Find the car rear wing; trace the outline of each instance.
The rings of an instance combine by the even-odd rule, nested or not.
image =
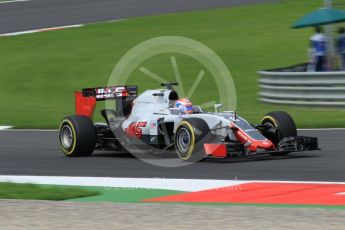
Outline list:
[[[138,92],[138,87],[136,86],[109,86],[111,87],[106,87],[88,88],[82,89],[82,95],[85,97],[95,97],[96,101],[109,100],[127,97],[136,97]]]
[[[138,93],[138,86],[110,86],[108,87],[84,88],[81,92],[76,90],[75,95],[76,115],[82,115],[87,116],[91,118],[93,115],[96,104],[97,101],[112,100],[118,100],[122,103],[127,100],[136,98]]]

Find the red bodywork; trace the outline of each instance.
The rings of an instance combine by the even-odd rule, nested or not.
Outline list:
[[[271,151],[275,149],[274,145],[271,141],[267,139],[263,140],[258,140],[253,138],[240,128],[233,122],[230,123],[230,128],[233,130],[236,137],[238,141],[239,142],[244,145],[247,151],[250,152],[265,151]],[[204,144],[204,148],[207,155],[210,155],[216,157],[226,157],[227,155],[227,151],[226,144],[219,143],[217,144]]]
[[[227,151],[226,144],[212,144],[208,143],[210,144],[204,144],[204,148],[207,155],[210,155],[216,157],[223,157],[223,158],[227,156]]]
[[[132,122],[126,129],[125,127],[125,132],[127,135],[127,136],[140,139],[142,136],[142,130],[141,128],[146,126],[147,122]]]
[[[270,150],[274,150],[275,148],[274,144],[269,140],[268,139],[262,140],[257,140],[249,136],[246,132],[239,128],[233,123],[230,124],[232,124],[236,127],[233,129],[236,136],[236,137],[240,143],[244,144],[247,149],[251,152],[255,152],[259,149]]]
[[[82,92],[76,91],[75,94],[76,111],[76,115],[83,115],[92,118],[96,106],[96,102],[105,100],[110,99],[124,98],[129,96],[131,95],[135,97],[137,93],[137,89],[136,85],[134,89],[132,86],[132,91],[128,91],[125,86],[111,86],[109,87],[105,87],[93,88],[83,89],[83,91]]]
[[[83,92],[75,92],[75,99],[76,115],[83,115],[92,118],[96,105],[96,98],[92,96],[86,97],[81,93]]]

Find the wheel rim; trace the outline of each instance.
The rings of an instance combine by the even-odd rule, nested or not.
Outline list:
[[[177,145],[179,152],[183,154],[183,155],[187,154],[190,148],[191,144],[191,138],[190,134],[186,128],[181,128],[178,133],[177,137]]]
[[[64,125],[61,130],[60,135],[60,141],[62,145],[65,149],[70,149],[72,147],[73,141],[73,133],[71,129],[68,125]]]
[[[263,125],[267,126],[268,125],[272,127],[276,127],[275,126],[272,122],[267,121],[263,123],[265,124]]]
[[[272,139],[270,139],[275,145],[278,144],[279,140],[280,142],[281,137],[280,137],[281,135],[279,131],[279,127],[277,127],[275,123],[269,119],[264,119],[262,122],[262,124],[272,126],[270,127],[278,129],[277,132],[277,136],[273,137],[275,138],[272,137]]]

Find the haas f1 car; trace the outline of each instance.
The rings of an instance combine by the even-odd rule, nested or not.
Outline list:
[[[59,139],[62,150],[66,156],[73,157],[91,155],[95,149],[100,150],[123,150],[130,152],[137,150],[147,151],[148,155],[152,148],[162,154],[167,150],[174,151],[182,161],[197,161],[206,157],[227,158],[250,156],[262,154],[283,155],[292,152],[318,150],[318,142],[316,137],[297,136],[296,126],[293,120],[286,112],[278,111],[268,113],[262,117],[260,124],[251,124],[233,111],[219,112],[220,104],[215,105],[215,112],[203,111],[199,106],[191,105],[192,113],[185,113],[176,107],[175,103],[179,99],[178,94],[172,87],[178,83],[162,83],[165,89],[147,90],[138,96],[138,86],[119,86],[99,88],[90,88],[84,89],[80,92],[75,92],[76,106],[76,114],[63,119],[60,126]],[[110,109],[105,109],[100,111],[107,123],[93,123],[92,118],[97,101],[105,100],[114,106]]]

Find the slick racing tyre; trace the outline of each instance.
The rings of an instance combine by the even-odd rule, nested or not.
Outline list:
[[[283,138],[288,137],[296,137],[297,135],[297,131],[295,123],[289,114],[283,111],[274,111],[276,112],[272,112],[265,114],[261,120],[261,124],[266,125],[273,126],[271,127],[276,128],[276,133],[275,131],[274,135],[270,134],[264,134],[267,138],[271,140],[276,146]],[[288,152],[284,153],[282,154],[287,154]],[[274,155],[278,155],[276,154],[271,154]]]
[[[65,118],[62,120],[59,130],[59,139],[61,148],[63,152],[66,156],[71,157],[87,156],[91,155],[94,150],[96,143],[96,133],[94,125],[92,121],[89,117],[83,116],[73,115]]]
[[[206,122],[199,118],[190,118],[181,121],[178,125],[176,132],[174,136],[174,143],[177,155],[181,160],[186,161],[191,161],[196,162],[201,160],[205,157],[203,144],[210,141],[211,137],[210,130]]]

